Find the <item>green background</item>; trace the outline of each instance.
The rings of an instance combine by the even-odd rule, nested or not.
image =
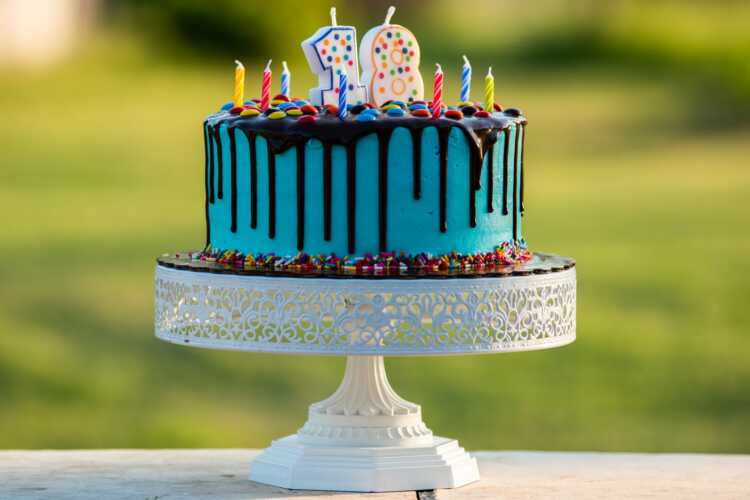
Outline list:
[[[522,108],[529,118],[525,236],[531,248],[575,257],[578,262],[578,341],[571,346],[549,351],[474,357],[388,358],[390,380],[402,396],[422,404],[426,422],[438,434],[456,437],[469,449],[517,449],[750,452],[750,321],[748,316],[750,228],[750,12],[745,2],[550,2],[535,2],[402,2],[394,19],[412,29],[422,46],[424,75],[439,61],[446,72],[446,101],[457,101],[461,53],[473,59],[475,96],[479,96],[485,67],[494,65],[497,102]],[[0,218],[0,448],[175,447],[261,447],[303,425],[307,405],[332,393],[341,377],[344,358],[216,352],[168,345],[153,338],[153,273],[156,254],[200,247],[204,240],[201,120],[231,98],[234,58],[245,60],[249,95],[256,94],[265,59],[289,60],[294,94],[303,96],[314,82],[297,44],[328,20],[328,2],[261,2],[158,2],[102,3],[91,26],[68,58],[42,69],[0,65]],[[338,2],[339,23],[356,23],[360,35],[383,19],[387,2]]]

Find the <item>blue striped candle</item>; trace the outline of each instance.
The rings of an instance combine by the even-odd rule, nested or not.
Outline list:
[[[346,118],[347,114],[347,95],[348,79],[345,71],[342,71],[339,76],[339,80],[338,113],[338,117],[342,120]]]
[[[463,102],[470,102],[471,77],[472,73],[472,69],[468,59],[465,55],[463,56],[464,64],[462,68],[461,80],[460,101]]]
[[[281,74],[280,85],[280,93],[286,97],[290,97],[290,73],[286,61],[282,61],[283,70]]]

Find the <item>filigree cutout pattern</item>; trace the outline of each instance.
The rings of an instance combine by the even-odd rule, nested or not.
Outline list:
[[[576,338],[576,268],[536,275],[489,278],[439,280],[357,280],[223,275],[172,269],[157,265],[155,289],[155,328],[157,337],[172,342],[213,348],[255,351],[324,354],[417,355],[496,352],[548,348],[570,343]]]

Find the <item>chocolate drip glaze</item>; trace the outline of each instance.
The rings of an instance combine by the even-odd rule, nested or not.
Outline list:
[[[355,241],[356,219],[355,220],[356,208],[356,146],[353,142],[346,145],[347,161],[347,172],[346,176],[347,182],[347,233],[348,253],[355,253]]]
[[[494,144],[489,146],[486,156],[487,158],[487,213],[494,213],[493,201],[494,193],[494,166],[493,162],[494,158]]]
[[[522,218],[525,212],[524,197],[525,175],[524,161],[525,155],[525,132],[526,124],[521,125],[522,129],[521,159],[520,172],[520,211]]]
[[[378,204],[379,222],[379,247],[381,251],[387,251],[387,226],[388,190],[388,155],[390,139],[393,129],[383,129],[378,131],[377,135],[378,139],[378,186],[379,200]]]
[[[210,171],[208,175],[209,178],[208,183],[209,201],[212,205],[215,201],[215,191],[214,187],[215,181],[215,168],[214,145],[213,134],[214,136],[213,127],[210,125],[206,125],[206,130],[208,145],[208,166]]]
[[[439,150],[439,228],[442,233],[447,232],[447,159],[448,137],[451,128],[438,130]]]
[[[250,131],[243,130],[248,141],[249,147],[250,171],[250,227],[254,229],[257,228],[257,157],[256,134]]]
[[[218,123],[213,127],[215,140],[217,148],[218,168],[218,191],[217,195],[219,199],[223,199],[223,161],[222,144],[221,140],[220,133],[221,124]]]
[[[324,241],[331,241],[332,192],[332,147],[331,143],[323,143],[323,211],[324,219],[323,223],[324,233]]]
[[[205,206],[206,228],[206,248],[210,243],[210,219],[209,214],[210,186],[210,167],[209,148],[211,147],[209,138],[210,136],[207,123],[205,121],[203,125],[204,137],[204,142],[205,164],[204,172],[205,196]]]
[[[519,157],[518,155],[519,147],[521,126],[516,126],[516,134],[514,144],[513,174],[513,204],[512,202],[513,210],[513,239],[518,241],[518,234],[517,230],[518,222],[518,171]]]
[[[237,233],[237,169],[235,128],[229,128],[228,131],[230,142],[230,153],[231,163],[230,167],[231,199],[231,225],[230,229],[232,233]]]
[[[324,240],[331,241],[332,192],[331,149],[334,144],[345,145],[347,153],[347,204],[348,246],[350,254],[354,252],[356,228],[355,214],[356,200],[356,143],[362,137],[375,133],[378,140],[378,190],[379,246],[381,250],[387,250],[388,174],[388,148],[393,129],[403,126],[410,130],[413,146],[413,199],[421,199],[421,167],[422,133],[425,127],[434,127],[438,130],[439,147],[440,203],[439,226],[441,232],[447,232],[447,191],[448,179],[447,152],[450,132],[457,127],[465,135],[470,147],[469,172],[469,225],[476,227],[476,190],[480,189],[484,156],[489,152],[487,211],[493,212],[493,176],[492,153],[500,131],[506,134],[503,161],[503,215],[508,215],[508,181],[509,129],[512,124],[525,125],[525,119],[507,115],[494,114],[490,117],[475,118],[467,117],[460,121],[442,118],[434,120],[411,117],[379,119],[373,122],[343,121],[332,115],[322,114],[314,123],[300,123],[295,119],[270,120],[259,118],[244,118],[224,112],[209,118],[205,125],[207,141],[206,150],[207,205],[215,201],[216,168],[218,168],[218,198],[223,199],[223,160],[220,125],[228,124],[232,154],[232,231],[236,233],[237,177],[235,128],[241,129],[248,139],[250,152],[250,227],[257,228],[257,165],[256,136],[260,135],[266,140],[268,152],[269,210],[268,216],[269,238],[274,238],[276,230],[276,174],[275,155],[283,152],[293,146],[297,147],[298,248],[302,249],[304,242],[304,186],[305,174],[304,145],[311,137],[322,141],[324,149],[323,175],[324,189]],[[523,211],[523,148],[520,167],[514,162],[514,178],[521,167],[521,211]],[[517,222],[514,218],[514,235],[517,239]],[[514,195],[514,211],[518,202]],[[520,132],[516,129],[516,142]],[[216,154],[212,148],[216,142]]]
[[[502,175],[503,179],[502,192],[502,215],[508,215],[508,205],[507,201],[508,197],[508,164],[509,150],[510,134],[509,129],[503,130],[504,136],[503,167],[503,171]]]
[[[302,252],[304,245],[305,215],[305,143],[296,145],[296,158],[297,202],[297,249]]]
[[[423,128],[410,128],[413,150],[412,149],[413,169],[413,196],[415,200],[421,199],[421,166],[422,136]]]
[[[268,193],[269,197],[268,218],[268,235],[270,239],[275,239],[276,223],[276,158],[270,141],[267,141],[268,162]]]

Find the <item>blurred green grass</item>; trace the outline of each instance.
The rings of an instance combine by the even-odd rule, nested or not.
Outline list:
[[[403,396],[422,404],[427,424],[438,434],[458,437],[470,449],[573,449],[658,451],[749,452],[750,321],[745,313],[750,287],[748,281],[750,177],[747,172],[750,129],[735,121],[699,120],[703,103],[674,74],[633,72],[630,67],[588,65],[508,68],[499,74],[496,95],[500,103],[521,107],[529,118],[526,236],[532,248],[577,257],[579,278],[578,341],[569,347],[550,351],[494,356],[387,360],[392,383]],[[200,124],[231,92],[231,69],[182,59],[172,62],[125,36],[99,36],[75,59],[49,72],[0,74],[0,138],[4,168],[0,169],[3,235],[0,244],[0,398],[0,448],[264,446],[273,438],[296,430],[304,421],[307,405],[332,393],[341,377],[344,360],[337,358],[229,353],[183,348],[158,342],[152,334],[154,257],[161,252],[200,247],[204,236]],[[313,83],[300,59],[292,61],[296,94]],[[257,84],[261,59],[248,62],[249,85]],[[448,78],[448,96],[457,97],[456,79]]]

